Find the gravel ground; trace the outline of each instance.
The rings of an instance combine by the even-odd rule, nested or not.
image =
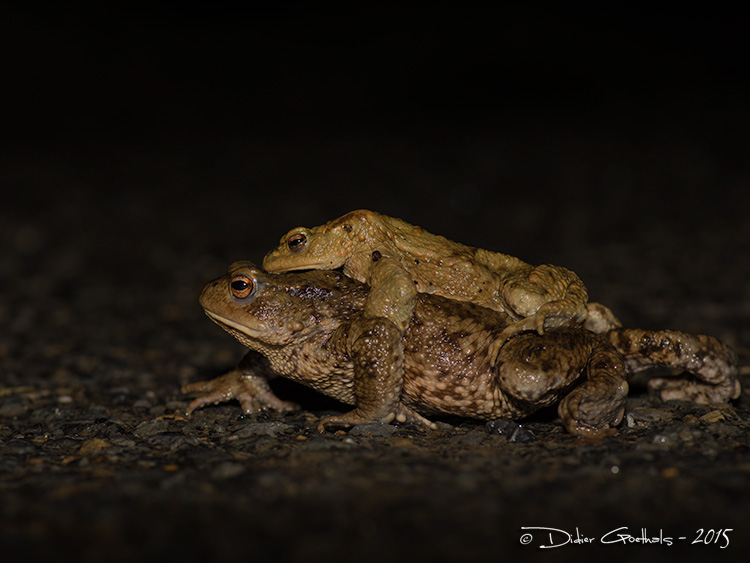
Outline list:
[[[0,180],[7,195],[0,211],[0,543],[5,560],[332,560],[574,560],[593,555],[614,560],[699,560],[741,557],[750,549],[750,220],[747,106],[707,90],[675,105],[666,91],[652,107],[612,98],[604,109],[527,105],[485,114],[491,96],[482,97],[479,110],[440,115],[441,100],[431,100],[424,110],[406,102],[400,111],[417,116],[409,123],[377,112],[365,122],[352,101],[334,125],[316,105],[277,121],[269,118],[244,131],[230,119],[235,110],[242,125],[254,115],[234,100],[218,118],[175,109],[141,136],[139,128],[156,122],[154,113],[132,118],[77,102],[64,119],[60,106],[40,109],[31,132],[21,126],[0,155]],[[240,359],[243,349],[204,316],[196,302],[200,288],[238,258],[256,261],[292,226],[318,224],[355,208],[370,208],[405,219],[455,240],[573,269],[587,283],[592,299],[609,305],[627,325],[711,334],[728,342],[740,354],[743,395],[731,405],[659,404],[646,397],[642,380],[634,382],[625,421],[616,436],[595,441],[564,434],[554,411],[489,430],[478,422],[445,419],[436,432],[404,426],[365,426],[319,435],[314,424],[323,413],[343,408],[291,383],[278,382],[276,392],[303,405],[299,414],[243,417],[236,402],[203,409],[186,419],[180,385],[217,376]],[[583,542],[546,550],[539,547],[564,540],[522,527],[548,527],[566,531]],[[137,108],[151,108],[149,96],[132,86],[115,101],[141,93]],[[84,116],[90,118],[73,137],[64,128]],[[296,107],[296,98],[274,104],[271,110]],[[207,89],[176,102],[197,104]],[[643,544],[641,534],[661,542]]]

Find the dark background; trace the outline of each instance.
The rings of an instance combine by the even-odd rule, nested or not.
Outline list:
[[[83,440],[94,421],[106,417],[127,433],[179,396],[178,384],[215,375],[240,357],[241,349],[203,318],[196,301],[201,286],[237,258],[258,261],[292,226],[315,226],[355,208],[369,208],[401,218],[458,241],[519,256],[529,262],[565,265],[581,275],[593,299],[608,304],[627,325],[713,334],[734,346],[746,367],[750,353],[750,206],[748,53],[744,21],[730,13],[658,13],[610,7],[606,13],[569,9],[549,12],[442,10],[409,13],[358,9],[345,14],[291,2],[263,9],[191,2],[75,14],[67,7],[7,10],[0,20],[3,107],[0,142],[0,243],[0,355],[5,402],[2,407],[4,528],[42,548],[62,542],[95,558],[125,542],[122,519],[153,510],[161,526],[142,521],[151,547],[160,533],[186,552],[212,552],[211,531],[222,536],[223,554],[246,550],[241,533],[195,516],[228,513],[239,530],[245,518],[259,525],[252,505],[279,510],[284,524],[297,534],[293,500],[280,507],[231,492],[237,481],[182,496],[139,465],[116,464],[115,478],[98,476],[79,453],[73,463],[47,439]],[[486,519],[502,513],[500,537],[516,538],[518,525],[541,525],[579,506],[598,506],[592,514],[637,513],[649,490],[662,490],[658,478],[645,471],[642,495],[616,486],[606,502],[593,500],[602,490],[581,488],[574,499],[549,492],[589,479],[587,463],[575,470],[536,474],[541,485],[513,481],[525,468],[468,496],[465,511]],[[702,504],[685,504],[682,480],[645,513],[686,514],[691,527],[713,526],[724,506],[747,496],[748,443],[745,437],[735,449],[690,473],[694,452],[659,462],[680,467],[692,484],[721,480],[726,489],[708,488],[711,522],[701,520]],[[336,522],[348,522],[344,510],[363,495],[383,536],[388,538],[388,510],[402,509],[398,496],[377,503],[354,486],[349,497],[321,496]],[[454,472],[481,482],[482,469],[459,469],[443,451],[432,460],[450,488]],[[401,476],[395,483],[433,501],[442,491]],[[503,544],[477,532],[471,541],[485,555]],[[101,533],[100,514],[107,514],[109,534],[86,548],[84,538]],[[501,503],[509,500],[526,505],[521,519]],[[429,537],[430,519],[415,526],[414,538]],[[446,514],[435,517],[437,531],[456,526]],[[496,494],[499,504],[476,508],[470,503]],[[61,524],[62,514],[80,523],[78,535]],[[122,486],[131,482],[127,501],[109,492]],[[236,405],[213,411],[237,418]],[[749,511],[743,504],[731,507],[736,519]],[[206,537],[180,535],[197,527]],[[38,502],[49,493],[58,504]],[[313,525],[309,536],[327,537]]]
[[[360,206],[391,214],[459,241],[517,255],[533,263],[561,263],[580,273],[595,299],[618,299],[610,303],[629,323],[668,320],[643,301],[658,294],[670,311],[692,306],[683,289],[735,303],[744,296],[748,239],[748,83],[742,23],[730,14],[580,13],[460,12],[339,14],[288,2],[275,9],[239,9],[227,4],[191,3],[138,13],[113,11],[85,17],[70,12],[18,13],[3,20],[5,109],[3,121],[4,224],[26,264],[42,265],[35,252],[51,247],[70,248],[109,269],[137,257],[122,282],[173,275],[172,263],[153,256],[175,254],[175,261],[213,256],[218,266],[240,257],[258,261],[291,226],[319,224]],[[667,264],[668,281],[641,275],[650,260]],[[614,278],[625,276],[627,294],[602,296]],[[67,280],[75,286],[75,267]],[[698,313],[687,310],[684,323]]]

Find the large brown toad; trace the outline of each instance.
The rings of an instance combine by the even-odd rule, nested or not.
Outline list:
[[[202,394],[188,406],[188,413],[209,404],[238,398],[246,413],[268,408],[284,412],[294,406],[274,396],[266,380],[280,374],[355,407],[347,413],[322,419],[318,428],[395,421],[433,425],[422,415],[447,414],[488,420],[506,417],[519,418],[556,402],[564,425],[573,434],[598,436],[612,433],[622,419],[629,373],[656,365],[682,367],[693,375],[688,379],[654,380],[653,389],[666,398],[682,398],[705,402],[724,402],[739,395],[735,355],[730,348],[712,337],[629,329],[614,329],[606,337],[581,329],[562,329],[541,335],[529,331],[503,343],[495,366],[490,365],[490,348],[510,322],[508,315],[471,304],[425,294],[417,295],[413,315],[403,331],[387,318],[364,316],[369,288],[337,272],[325,271],[268,275],[248,261],[231,264],[228,274],[205,285],[200,301],[208,316],[251,350],[236,369],[219,378],[186,386],[184,392]],[[399,346],[392,345],[397,334]]]

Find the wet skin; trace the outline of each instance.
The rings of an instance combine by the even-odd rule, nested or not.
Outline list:
[[[208,316],[251,350],[236,369],[212,381],[189,384],[183,391],[201,395],[188,406],[188,413],[205,405],[237,398],[248,414],[266,408],[287,412],[296,406],[274,396],[266,380],[282,375],[355,407],[350,412],[320,420],[319,429],[375,422],[409,422],[433,426],[424,416],[446,414],[482,419],[520,418],[556,402],[563,424],[573,434],[598,436],[611,434],[622,419],[629,373],[657,365],[681,367],[692,373],[687,378],[653,380],[652,390],[663,397],[722,403],[739,395],[735,353],[714,338],[667,331],[656,332],[637,329],[614,329],[604,336],[579,328],[561,329],[541,335],[528,331],[502,343],[493,366],[491,349],[511,321],[507,314],[433,295],[418,294],[412,316],[404,330],[387,318],[366,316],[369,288],[333,270],[268,275],[248,261],[231,264],[228,274],[205,285],[200,301]]]
[[[550,330],[580,325],[591,315],[589,328],[598,333],[620,325],[617,319],[602,305],[587,308],[588,295],[585,286],[575,273],[563,267],[551,265],[532,266],[515,257],[457,243],[399,219],[367,210],[357,210],[314,228],[297,227],[283,236],[278,246],[264,257],[263,268],[269,272],[341,268],[346,275],[371,286],[372,290],[366,305],[366,315],[390,318],[399,327],[405,328],[411,317],[417,293],[428,293],[474,303],[507,314],[510,319],[504,333],[505,340],[523,331],[535,331],[540,334]]]
[[[501,346],[509,339],[528,330],[542,334],[548,331],[583,325],[597,334],[621,325],[609,309],[599,304],[589,304],[586,288],[576,274],[566,268],[550,265],[533,266],[511,256],[457,243],[399,219],[367,210],[355,210],[318,227],[293,229],[284,236],[277,247],[264,257],[263,268],[270,272],[296,271],[308,269],[341,269],[347,276],[369,285],[370,289],[360,322],[365,324],[376,318],[391,320],[400,331],[392,333],[391,347],[397,347],[412,317],[419,293],[426,293],[474,303],[505,314],[509,320],[500,335],[494,339],[489,350],[490,364],[495,367]]]

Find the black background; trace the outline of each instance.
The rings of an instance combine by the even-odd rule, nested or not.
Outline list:
[[[277,472],[281,483],[299,475],[272,453],[244,462],[245,479],[206,483],[201,464],[164,452],[133,429],[179,399],[179,383],[214,376],[240,358],[241,349],[203,317],[196,299],[202,285],[239,258],[258,262],[290,227],[318,225],[355,208],[371,208],[462,242],[572,269],[587,283],[592,299],[608,304],[627,325],[713,334],[735,347],[745,367],[750,353],[750,197],[747,29],[736,13],[615,7],[597,10],[429,8],[418,10],[350,9],[348,13],[291,2],[262,7],[186,2],[102,7],[83,13],[67,6],[5,9],[0,22],[2,88],[0,242],[0,355],[4,388],[32,388],[42,395],[5,394],[0,425],[3,448],[3,531],[26,551],[52,553],[58,543],[100,561],[102,553],[130,555],[139,543],[123,534],[134,529],[151,551],[165,537],[183,559],[199,553],[247,554],[242,522],[251,521],[257,537],[270,533],[265,509],[299,537],[288,549],[336,545],[326,532],[347,531],[341,551],[356,554],[357,536],[347,506],[371,507],[372,528],[383,537],[433,538],[431,554],[440,554],[447,529],[479,538],[472,546],[485,558],[517,539],[517,526],[578,522],[570,514],[616,527],[623,512],[634,530],[648,522],[694,527],[738,527],[747,513],[747,443],[742,434],[705,457],[697,441],[647,458],[652,435],[580,447],[551,433],[549,458],[536,458],[519,446],[507,475],[488,450],[453,458],[436,437],[428,453],[408,454],[372,439],[367,446],[398,471],[391,483],[405,494],[382,499],[354,476],[311,465],[301,479],[322,480],[319,496],[284,497],[276,504],[255,495],[255,471]],[[90,461],[76,449],[102,418],[143,450],[118,453],[160,460],[155,468],[115,461]],[[620,486],[595,472],[608,449],[624,460]],[[390,510],[401,511],[406,501],[424,519],[395,533]],[[178,464],[185,472],[172,490],[160,464]],[[467,482],[485,483],[456,505],[455,487]],[[233,421],[239,412],[234,405],[206,414]],[[329,467],[342,468],[349,458],[336,449]],[[662,552],[603,551],[609,558]],[[677,467],[679,478],[663,482],[663,468]],[[216,428],[208,443],[230,449]],[[555,443],[578,453],[555,457]],[[313,517],[321,507],[334,524]],[[438,506],[443,512],[420,513],[419,507]],[[73,397],[73,404],[53,402],[58,395]],[[95,473],[111,463],[114,477]],[[484,532],[498,521],[498,534]]]
[[[237,7],[232,4],[175,3],[78,13],[63,7],[12,12],[3,20],[5,105],[3,133],[6,206],[11,231],[34,231],[20,247],[37,249],[87,224],[92,240],[69,243],[94,246],[86,254],[108,255],[137,247],[136,259],[160,245],[184,257],[207,250],[225,262],[241,257],[257,261],[291,226],[319,224],[354,208],[370,208],[399,217],[459,241],[517,255],[533,263],[561,263],[579,272],[596,295],[613,276],[629,276],[632,268],[613,271],[629,261],[640,272],[645,254],[683,269],[672,282],[698,292],[722,283],[721,295],[738,291],[738,258],[747,248],[748,123],[746,53],[740,20],[729,13],[560,10],[501,10],[497,13],[442,8],[420,11],[351,10],[347,13],[291,2],[274,7]],[[701,265],[718,252],[723,272]],[[127,269],[137,278],[153,265],[138,263]],[[638,309],[639,295],[632,294],[622,306]],[[649,283],[637,272],[626,286]]]

